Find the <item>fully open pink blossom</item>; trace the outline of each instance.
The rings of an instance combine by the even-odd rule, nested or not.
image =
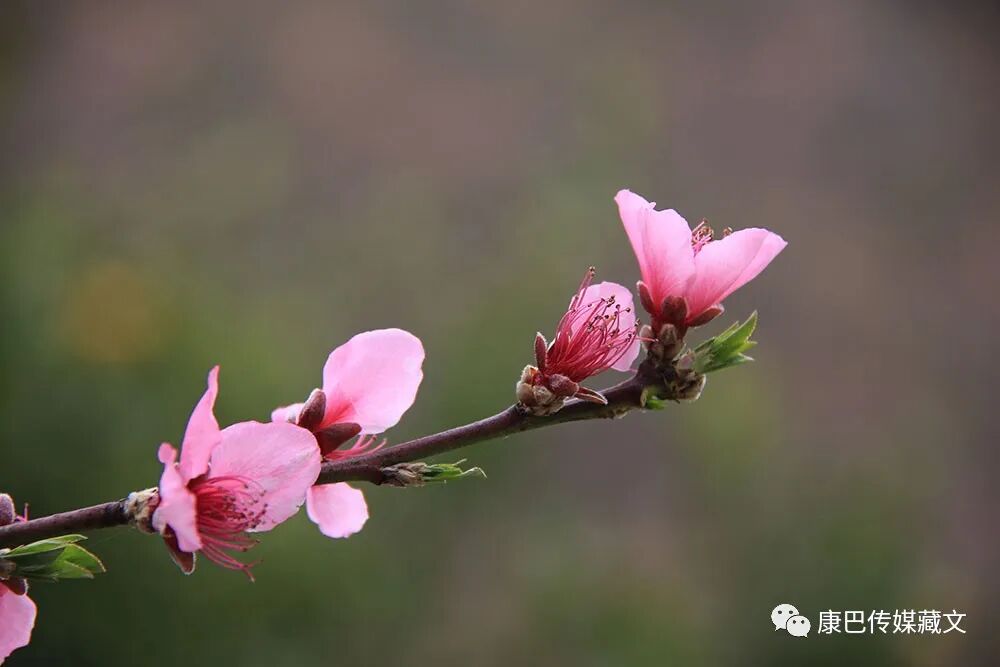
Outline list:
[[[218,387],[218,366],[208,375],[208,388],[191,415],[177,464],[177,450],[169,444],[160,445],[158,456],[164,467],[159,488],[159,502],[152,519],[154,527],[163,534],[178,564],[188,572],[194,567],[191,555],[199,552],[220,565],[249,573],[249,566],[237,560],[231,552],[246,551],[256,543],[246,533],[267,531],[296,513],[320,472],[320,457],[314,438],[296,426],[285,423],[242,422],[220,430],[213,413]]]
[[[682,321],[674,323],[681,327],[696,326],[722,312],[722,300],[757,276],[787,244],[781,237],[765,229],[751,228],[725,234],[723,238],[715,239],[712,231],[704,222],[692,230],[685,219],[674,210],[656,211],[655,204],[628,190],[621,190],[615,198],[623,224],[639,263],[642,280],[639,288],[644,308],[652,315],[655,325],[662,323],[665,316],[664,301],[671,297],[683,300]]]
[[[374,437],[396,424],[413,403],[423,377],[422,367],[424,352],[421,341],[411,333],[398,329],[383,329],[358,334],[331,352],[323,369],[323,388],[314,391],[306,402],[278,408],[271,414],[274,421],[294,424],[313,434],[322,456],[329,460],[338,460],[372,452],[385,442]],[[346,537],[361,530],[369,515],[362,492],[343,483],[311,487],[306,500],[308,517],[318,525],[322,533],[331,537]],[[340,446],[359,435],[353,446],[346,448]]]
[[[0,581],[0,664],[4,661],[13,651],[27,645],[30,640],[37,613],[36,606],[27,594],[7,586],[4,581]]]

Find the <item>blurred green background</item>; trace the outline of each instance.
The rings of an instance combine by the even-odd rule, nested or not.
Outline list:
[[[701,401],[616,422],[567,425],[461,451],[490,478],[425,489],[366,489],[372,517],[364,532],[346,541],[324,540],[302,514],[269,535],[258,549],[257,583],[205,563],[192,578],[181,577],[158,540],[123,529],[94,534],[89,544],[110,568],[99,581],[34,587],[40,612],[32,645],[12,656],[11,665],[335,664],[343,665],[985,664],[997,655],[998,581],[996,380],[998,159],[998,11],[994,3],[763,2],[753,3],[566,2],[6,2],[0,15],[0,486],[40,515],[102,501],[157,483],[156,445],[178,440],[211,364],[222,364],[219,421],[266,418],[272,406],[301,398],[317,383],[326,353],[358,331],[397,325],[420,335],[426,346],[425,380],[416,405],[389,437],[395,442],[491,414],[508,404],[537,329],[550,332],[587,265],[628,286],[639,276],[611,199],[622,186],[717,227],[767,226],[791,245],[702,335],[759,309],[757,363],[712,377]],[[965,611],[966,636],[816,636],[820,610],[897,608]],[[779,602],[795,603],[815,624],[807,641],[772,631],[769,612]]]

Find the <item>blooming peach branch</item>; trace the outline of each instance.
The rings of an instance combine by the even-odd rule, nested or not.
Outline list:
[[[427,458],[460,448],[526,431],[567,422],[619,417],[630,411],[644,407],[644,393],[655,393],[661,398],[682,398],[669,395],[677,392],[676,386],[671,388],[671,375],[658,372],[646,361],[634,376],[601,392],[607,400],[607,405],[581,400],[571,401],[558,413],[543,417],[532,415],[516,404],[490,417],[353,458],[325,462],[317,480],[318,485],[349,481],[362,481],[377,484],[393,484],[394,477],[392,466]],[[128,525],[136,520],[134,506],[127,498],[0,527],[0,547],[12,546],[54,536]]]
[[[594,268],[588,270],[549,340],[539,331],[533,341],[534,364],[525,366],[515,386],[516,403],[491,417],[389,447],[381,435],[396,425],[414,402],[423,377],[424,348],[419,338],[403,329],[381,329],[358,334],[332,351],[323,366],[322,387],[311,390],[305,401],[274,409],[270,422],[244,421],[221,428],[213,411],[219,388],[219,367],[209,371],[206,389],[192,412],[179,447],[163,442],[156,451],[163,468],[158,487],[132,492],[124,499],[31,520],[16,514],[11,497],[0,493],[0,661],[30,640],[36,608],[27,595],[28,580],[90,577],[105,570],[99,559],[78,545],[84,531],[128,525],[161,537],[171,557],[184,573],[193,573],[198,553],[220,566],[244,572],[252,581],[252,565],[239,556],[258,543],[253,534],[270,530],[305,507],[308,516],[328,538],[346,538],[362,529],[369,517],[364,493],[345,482],[362,481],[378,485],[413,486],[483,474],[479,468],[462,469],[459,463],[427,463],[423,460],[478,443],[565,422],[620,417],[635,409],[661,409],[667,401],[695,400],[701,393],[708,373],[747,362],[756,315],[691,348],[685,342],[686,333],[723,313],[722,300],[757,276],[785,246],[784,239],[764,229],[725,230],[719,240],[705,222],[692,229],[676,211],[657,211],[654,204],[624,189],[616,197],[622,222],[636,254],[643,279],[636,283],[641,305],[650,317],[649,325],[639,323],[630,291],[614,282],[594,283]],[[632,373],[627,380],[600,392],[585,386],[583,382],[609,369]],[[631,372],[642,347],[647,357]]]

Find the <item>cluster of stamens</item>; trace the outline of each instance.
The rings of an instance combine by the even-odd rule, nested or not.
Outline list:
[[[189,488],[196,495],[197,511],[197,526],[202,543],[201,554],[223,567],[243,571],[252,579],[250,569],[253,564],[246,564],[236,559],[229,551],[246,552],[258,542],[245,533],[260,524],[267,507],[262,501],[264,493],[253,481],[241,476],[222,476],[195,481]]]
[[[696,254],[702,250],[704,246],[715,239],[715,231],[709,226],[708,221],[703,219],[691,232],[691,241],[693,249]],[[724,238],[730,235],[733,230],[729,227],[725,227],[722,232],[722,237]]]
[[[567,311],[559,322],[553,342],[538,361],[540,371],[545,375],[563,375],[576,383],[611,367],[626,353],[637,335],[637,327],[621,328],[621,318],[624,313],[631,312],[631,308],[622,308],[613,295],[606,298],[602,297],[590,302],[584,303],[585,291],[590,287],[595,275],[594,268],[589,268]]]
[[[558,323],[554,340],[549,345],[541,333],[537,334],[535,344],[535,358],[537,366],[526,366],[516,386],[516,393],[520,406],[532,414],[541,416],[554,413],[562,407],[566,399],[574,397],[599,403],[606,403],[604,396],[579,384],[584,379],[609,369],[626,354],[638,335],[638,326],[622,326],[623,315],[632,312],[630,307],[623,308],[612,296],[587,300],[586,292],[593,282],[595,271],[592,266],[585,275],[566,312]]]

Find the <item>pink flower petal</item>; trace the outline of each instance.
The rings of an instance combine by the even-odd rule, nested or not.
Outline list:
[[[414,401],[423,376],[422,367],[424,352],[421,341],[411,333],[398,329],[383,329],[358,334],[332,352],[325,365],[323,375],[323,388],[327,398],[325,425],[336,423],[357,423],[362,427],[361,434],[380,433],[395,425]]]
[[[623,332],[634,331],[636,320],[633,298],[631,291],[616,283],[606,281],[589,286],[583,293],[581,303],[585,305],[596,301],[602,298],[607,299],[614,297],[615,303],[620,306],[618,329]],[[640,342],[636,336],[626,353],[610,368],[621,371],[628,371],[638,355],[640,348]],[[581,319],[580,324],[585,324],[587,320]]]
[[[290,405],[278,407],[273,410],[271,414],[271,418],[272,422],[289,422],[294,423],[305,403],[296,403]]]
[[[256,422],[243,422],[228,427],[222,431],[222,442],[212,453],[209,478],[237,476],[251,481],[253,490],[262,493],[258,508],[264,512],[262,519],[253,527],[253,532],[267,531],[294,515],[305,500],[306,493],[319,475],[321,463],[320,455],[315,438],[310,432],[291,424],[276,422],[264,424]]]
[[[180,549],[191,554],[199,550],[202,544],[197,525],[196,496],[187,489],[186,482],[175,464],[177,452],[171,445],[164,443],[159,448],[158,457],[164,468],[159,487],[159,503],[152,518],[154,528],[162,533],[167,525],[174,531]]]
[[[220,429],[213,412],[215,400],[218,393],[218,379],[219,367],[215,366],[208,375],[207,389],[192,413],[187,426],[181,448],[180,474],[185,482],[201,475],[207,470],[209,458],[213,449],[220,441]]]
[[[26,595],[17,595],[10,591],[7,587],[0,583],[0,664],[15,650],[25,646],[29,643],[37,612],[36,604]]]
[[[312,486],[307,495],[307,512],[310,519],[319,526],[320,531],[325,535],[332,538],[345,538],[361,530],[369,516],[363,493],[345,483]]]
[[[649,290],[657,308],[667,296],[680,295],[694,273],[694,255],[691,243],[691,232],[687,221],[674,210],[656,211],[655,204],[628,190],[621,190],[614,199],[618,205],[620,216],[638,261],[642,278]]]
[[[688,319],[693,319],[710,307],[720,303],[728,296],[758,275],[787,244],[781,237],[765,229],[750,228],[735,232],[719,240],[707,243],[695,257],[696,274],[687,289]]]

